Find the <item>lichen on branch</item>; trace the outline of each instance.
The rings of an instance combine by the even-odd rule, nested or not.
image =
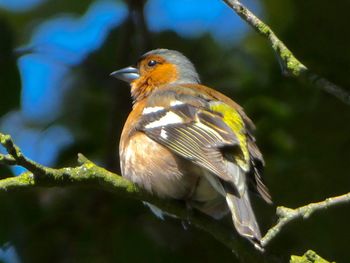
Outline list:
[[[299,256],[293,255],[291,256],[290,263],[331,263],[318,255],[313,251],[312,250],[308,250],[303,256]],[[334,261],[333,263],[335,263]]]
[[[261,20],[238,0],[222,0],[231,8],[245,21],[256,31],[270,42],[272,47],[281,63],[283,74],[297,78],[301,80],[306,81],[334,96],[346,104],[350,105],[350,92],[341,87],[318,75],[309,70],[305,65],[301,63],[281,40],[277,36],[269,26]]]
[[[38,187],[50,187],[87,186],[106,190],[127,198],[148,202],[158,207],[167,213],[172,215],[179,220],[185,221],[194,226],[208,233],[231,250],[244,262],[266,262],[252,246],[247,242],[238,237],[233,228],[229,228],[218,221],[198,212],[194,211],[189,212],[185,204],[175,200],[161,199],[145,191],[126,179],[103,168],[96,165],[81,154],[78,155],[78,161],[80,165],[76,167],[68,167],[55,169],[41,165],[29,159],[23,155],[19,147],[16,146],[9,135],[0,134],[0,142],[9,154],[0,154],[0,164],[11,165],[19,165],[27,169],[27,171],[18,176],[8,178],[0,180],[0,191],[5,192]]]

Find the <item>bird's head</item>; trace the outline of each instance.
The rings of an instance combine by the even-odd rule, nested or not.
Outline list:
[[[141,56],[141,57],[138,61],[136,66],[130,66],[113,72],[110,75],[131,84],[131,88],[132,95],[136,101],[143,98],[148,95],[154,90],[170,84],[194,84],[199,83],[199,76],[190,60],[181,53],[177,51],[165,49],[157,49],[148,52]]]

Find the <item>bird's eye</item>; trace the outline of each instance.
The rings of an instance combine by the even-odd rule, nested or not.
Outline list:
[[[157,63],[158,62],[154,60],[150,60],[148,63],[148,66],[151,67],[155,66]]]

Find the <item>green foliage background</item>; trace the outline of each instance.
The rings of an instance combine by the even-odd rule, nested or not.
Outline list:
[[[99,160],[101,165],[118,172],[117,144],[122,126],[131,108],[128,86],[108,78],[108,73],[116,69],[133,63],[141,52],[151,48],[164,47],[178,50],[189,56],[202,76],[203,83],[220,90],[233,98],[244,107],[257,126],[257,139],[267,162],[265,177],[276,205],[294,207],[348,192],[350,188],[349,170],[350,154],[350,106],[311,86],[282,76],[278,63],[268,42],[252,31],[236,46],[220,46],[209,34],[193,39],[182,38],[173,32],[150,33],[144,42],[139,41],[143,33],[133,25],[132,21],[127,21],[109,35],[103,46],[73,70],[74,76],[61,117],[55,122],[68,127],[74,134],[76,142],[61,153],[57,167],[75,164],[76,154],[80,151],[90,158]],[[217,262],[235,262],[235,256],[210,236],[189,226],[185,231],[180,222],[170,219],[163,221],[157,219],[140,202],[124,199],[113,194],[89,188],[68,188],[64,189],[44,189],[0,194],[0,246],[8,242],[14,245],[22,262]],[[350,2],[318,0],[300,1],[265,0],[261,2],[264,10],[264,19],[300,60],[317,73],[344,87],[350,87],[349,69],[350,65],[350,29],[348,21]],[[291,223],[270,245],[266,252],[285,263],[291,254],[301,254],[311,248],[327,259],[345,262],[349,259],[350,228],[348,223],[350,219],[349,207],[341,206],[313,215],[309,220]],[[21,85],[13,49],[28,40],[29,33],[21,31],[25,25],[39,18],[43,19],[61,12],[83,13],[90,1],[74,1],[62,0],[59,4],[50,1],[31,12],[20,14],[0,12],[0,116],[19,107]],[[260,200],[254,201],[263,230],[267,229],[275,222],[274,208],[266,205]],[[9,176],[11,171],[1,166],[0,177]]]

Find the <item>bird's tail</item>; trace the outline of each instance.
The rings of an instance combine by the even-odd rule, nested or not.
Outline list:
[[[260,230],[253,211],[251,205],[247,191],[245,191],[243,195],[239,197],[229,193],[226,194],[226,201],[231,212],[232,216],[233,222],[237,231],[240,235],[249,239],[258,249],[263,250],[260,244],[261,236]]]

